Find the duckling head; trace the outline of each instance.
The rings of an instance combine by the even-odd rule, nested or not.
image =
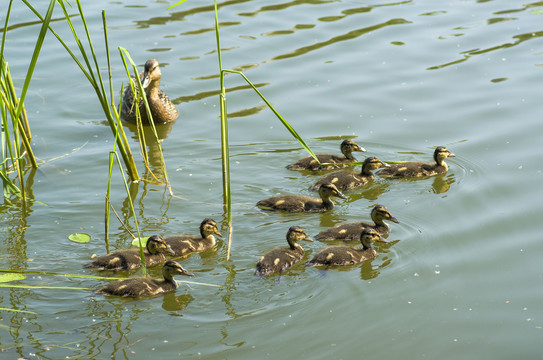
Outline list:
[[[332,196],[344,199],[348,198],[333,184],[331,183],[323,183],[319,188],[319,194],[321,198],[326,199]]]
[[[395,223],[399,223],[399,222],[396,218],[392,216],[387,208],[383,205],[376,205],[372,210],[371,215],[372,219],[377,223],[381,220],[387,220],[391,221]]]
[[[206,238],[210,235],[214,234],[222,237],[222,234],[219,232],[217,223],[212,219],[211,218],[207,218],[202,221],[202,222],[200,226],[200,231],[202,238]]]
[[[370,171],[385,167],[390,167],[390,165],[386,164],[376,157],[369,157],[364,160],[362,167],[362,173],[366,173]]]
[[[340,148],[341,152],[348,158],[350,154],[355,151],[360,152],[366,152],[366,151],[363,147],[359,146],[356,142],[351,139],[346,139],[341,143]]]
[[[154,254],[165,253],[171,255],[175,255],[175,253],[170,246],[165,241],[161,236],[157,235],[153,235],[148,238],[146,245],[147,250],[150,254]]]
[[[170,278],[174,276],[175,275],[182,275],[192,277],[194,276],[194,274],[189,272],[182,267],[178,262],[172,260],[168,260],[163,266],[162,271],[164,278]]]
[[[286,236],[287,238],[288,243],[292,245],[296,242],[303,240],[304,241],[313,242],[305,232],[300,226],[291,226],[288,231]]]
[[[387,243],[387,241],[378,234],[377,231],[372,228],[364,228],[360,236],[360,240],[365,250],[366,249],[372,248],[372,244],[375,242],[380,242]]]
[[[147,88],[151,83],[151,82],[156,81],[160,82],[161,74],[160,68],[158,60],[154,59],[150,59],[146,61],[144,69],[143,82],[142,81],[143,88]]]
[[[451,157],[455,157],[455,155],[449,151],[446,147],[442,146],[437,146],[434,152],[434,159],[437,163],[441,165],[446,158]]]

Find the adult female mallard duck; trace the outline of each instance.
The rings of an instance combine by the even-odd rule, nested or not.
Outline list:
[[[362,248],[358,248],[343,246],[334,246],[328,247],[320,251],[310,260],[305,263],[305,265],[315,266],[320,265],[332,266],[333,265],[348,265],[355,264],[375,258],[378,254],[372,246],[372,243],[376,241],[386,242],[373,228],[365,228],[360,235],[360,240],[362,244]]]
[[[173,291],[178,287],[177,283],[173,277],[175,275],[194,276],[193,274],[188,272],[177,262],[170,260],[163,265],[162,270],[163,280],[154,279],[150,277],[135,277],[111,283],[97,290],[96,293],[104,295],[127,297],[144,297],[153,296],[168,292]]]
[[[383,220],[388,220],[396,223],[400,223],[397,219],[391,215],[388,209],[382,205],[375,205],[371,212],[371,217],[374,223],[373,224],[366,222],[351,222],[339,224],[316,235],[315,238],[320,241],[326,241],[337,240],[350,241],[359,240],[360,234],[364,228],[373,228],[379,235],[384,236],[390,232],[390,226]]]
[[[183,235],[173,236],[165,238],[165,242],[169,245],[175,254],[174,257],[180,257],[195,252],[200,252],[214,247],[216,243],[215,235],[222,236],[218,229],[217,223],[213,219],[207,218],[200,223],[200,236]]]
[[[264,210],[269,210],[291,212],[323,212],[332,209],[334,205],[330,198],[333,197],[346,198],[344,194],[339,191],[335,185],[328,183],[320,185],[319,191],[320,199],[315,199],[307,196],[297,195],[284,195],[271,197],[260,201],[255,205]]]
[[[114,271],[135,269],[141,267],[140,249],[136,248],[131,249],[125,249],[114,251],[106,255],[100,256],[84,266],[86,268],[101,270],[110,270]],[[148,238],[144,252],[146,266],[150,267],[158,265],[166,261],[164,254],[174,255],[174,253],[170,246],[165,243],[164,239],[158,235],[154,235]]]
[[[306,241],[312,241],[306,234],[302,228],[298,226],[293,226],[289,228],[286,236],[289,247],[287,248],[276,248],[268,251],[260,258],[256,265],[255,276],[265,276],[274,273],[281,272],[292,266],[303,257],[304,251],[303,247],[296,242],[303,240]]]
[[[286,168],[292,170],[325,170],[349,167],[344,163],[357,162],[356,158],[352,154],[353,151],[362,152],[367,151],[352,140],[348,139],[342,142],[340,146],[340,150],[343,155],[327,154],[315,154],[321,164],[320,164],[311,156],[304,157],[293,164],[287,165]],[[323,163],[332,163],[329,165],[320,165]]]
[[[155,124],[168,123],[174,121],[178,116],[177,110],[166,94],[159,88],[161,77],[161,73],[158,61],[155,59],[149,59],[145,64],[144,71],[140,73],[140,77],[151,112],[153,120]],[[138,106],[141,119],[143,124],[148,124],[150,123],[144,102],[141,99],[137,105],[134,104],[135,99],[130,85],[124,88],[123,99],[121,110],[121,118],[129,122],[136,123],[136,106]],[[136,99],[139,92],[139,88],[135,80],[131,79],[134,83],[134,87],[136,94]]]
[[[380,176],[396,178],[405,177],[421,177],[432,176],[445,173],[448,171],[448,167],[445,161],[446,158],[451,157],[455,157],[455,155],[449,151],[445,146],[438,146],[434,152],[434,157],[435,163],[415,162],[405,162],[391,165],[390,167],[381,170],[376,173]]]
[[[363,186],[374,179],[374,174],[370,171],[380,168],[390,166],[375,157],[369,157],[364,160],[362,167],[361,172],[358,174],[345,170],[338,171],[325,175],[308,189],[315,192],[323,183],[333,183],[339,190],[344,191]]]

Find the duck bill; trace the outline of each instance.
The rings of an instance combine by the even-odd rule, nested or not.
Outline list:
[[[222,237],[222,235],[216,228],[214,231],[215,236],[216,235]]]
[[[456,157],[456,155],[452,153],[450,153],[449,152],[448,157]]]
[[[388,243],[388,241],[386,241],[383,237],[379,235],[378,240],[377,238],[376,242],[384,243]]]
[[[313,241],[310,237],[307,236],[303,239],[302,240],[310,242],[314,242]]]
[[[338,189],[335,195],[336,197],[344,199],[347,199],[347,197],[340,191]]]
[[[173,256],[175,255],[175,251],[171,248],[171,246],[167,244],[166,247],[166,253],[168,253],[168,254]]]
[[[367,150],[364,148],[360,146],[358,146],[354,151],[362,152],[366,152]]]
[[[401,223],[394,217],[391,217],[387,220],[394,222],[395,223],[399,223],[397,224]]]
[[[143,83],[142,81],[142,86],[144,89],[147,88],[151,81],[150,80],[149,74],[144,74]]]
[[[192,273],[191,273],[184,269],[182,269],[182,272],[178,275],[182,275],[190,277],[194,277],[195,275]]]
[[[387,163],[383,162],[381,162],[382,167],[386,167],[384,168],[389,167],[391,166],[391,165]]]

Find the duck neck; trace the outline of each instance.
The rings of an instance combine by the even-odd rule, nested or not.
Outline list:
[[[322,198],[321,196],[322,202],[322,207],[326,209],[332,209],[334,206],[334,204],[330,198],[330,196],[323,196]]]
[[[287,238],[288,243],[291,250],[298,252],[303,254],[304,250],[303,247],[294,240],[289,239]]]
[[[351,151],[346,151],[345,153],[344,151],[344,156],[348,159],[354,162],[356,161],[356,158],[353,156]]]
[[[372,174],[370,166],[369,164],[363,164],[362,166],[361,175],[366,177],[370,177],[373,176],[373,172]]]
[[[163,268],[162,270],[162,274],[165,282],[174,284],[177,289],[177,283],[174,278],[170,272],[167,268]]]

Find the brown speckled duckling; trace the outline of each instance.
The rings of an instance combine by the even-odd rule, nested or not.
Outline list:
[[[287,165],[286,168],[292,170],[327,170],[347,167],[352,166],[343,163],[356,162],[356,158],[352,154],[353,151],[362,152],[367,151],[352,140],[348,139],[342,142],[340,146],[341,153],[345,156],[343,156],[332,154],[315,154],[321,163],[334,163],[329,165],[321,165],[311,156],[304,157],[293,164]]]
[[[360,234],[364,228],[373,228],[379,235],[384,236],[388,235],[390,228],[388,224],[383,220],[388,220],[396,223],[400,223],[397,219],[391,215],[388,209],[382,205],[375,205],[371,212],[371,217],[375,224],[364,222],[350,222],[337,225],[322,232],[315,236],[315,239],[322,241],[328,241],[337,240],[350,241],[359,240]]]
[[[307,241],[312,241],[305,233],[301,227],[297,226],[293,226],[289,228],[286,236],[289,247],[287,248],[275,248],[265,253],[259,260],[256,265],[255,276],[265,276],[274,273],[280,273],[293,265],[303,257],[304,249],[297,242],[302,240]]]
[[[358,248],[343,246],[334,246],[328,247],[320,251],[310,260],[305,263],[305,265],[313,266],[322,265],[330,266],[335,265],[351,265],[375,258],[379,254],[372,247],[372,243],[376,241],[386,242],[373,228],[365,228],[360,235],[360,240],[362,244],[362,248]]]
[[[100,270],[110,270],[114,271],[135,269],[141,267],[140,248],[134,248],[132,249],[127,249],[117,250],[105,255],[97,257],[94,261],[85,265],[84,267]],[[173,251],[159,235],[153,235],[147,240],[146,247],[144,251],[146,266],[149,267],[156,266],[166,261],[164,254],[174,255]]]
[[[214,247],[216,242],[215,235],[222,236],[218,229],[217,223],[213,219],[207,218],[200,223],[200,236],[183,235],[173,236],[165,238],[165,242],[169,245],[175,254],[174,257],[180,257],[195,252],[200,252]]]
[[[315,192],[323,183],[333,183],[339,190],[344,191],[363,186],[374,179],[374,174],[370,171],[380,168],[390,166],[375,157],[367,157],[363,163],[361,172],[357,174],[347,170],[341,170],[325,175],[308,189]]]
[[[276,196],[261,200],[257,204],[258,207],[264,210],[282,211],[289,212],[323,212],[332,209],[334,205],[330,198],[331,196],[342,198],[346,198],[337,188],[335,185],[327,183],[328,184],[322,184],[319,190],[320,199],[315,199],[307,196],[297,195],[286,195]]]
[[[140,73],[140,77],[149,105],[153,119],[155,124],[168,123],[174,121],[178,116],[177,110],[166,94],[159,88],[161,77],[161,73],[158,61],[155,59],[149,59],[145,64],[144,71]],[[134,102],[134,98],[130,85],[124,88],[123,99],[121,110],[121,118],[126,121],[136,123],[136,111]],[[138,104],[143,125],[150,123],[143,99]],[[139,88],[133,78],[136,97],[139,92]]]
[[[449,151],[445,146],[438,146],[434,152],[434,157],[435,163],[415,162],[405,162],[391,165],[390,167],[381,170],[376,173],[380,176],[387,177],[399,178],[402,177],[421,177],[432,176],[445,173],[448,171],[448,167],[445,161],[446,158],[451,157],[455,157],[455,155]]]
[[[163,265],[162,272],[163,280],[159,280],[148,277],[138,277],[130,278],[111,283],[97,290],[96,293],[99,294],[111,296],[132,297],[145,297],[152,296],[176,290],[178,285],[173,276],[176,275],[195,276],[193,274],[188,272],[177,262],[170,260]]]

